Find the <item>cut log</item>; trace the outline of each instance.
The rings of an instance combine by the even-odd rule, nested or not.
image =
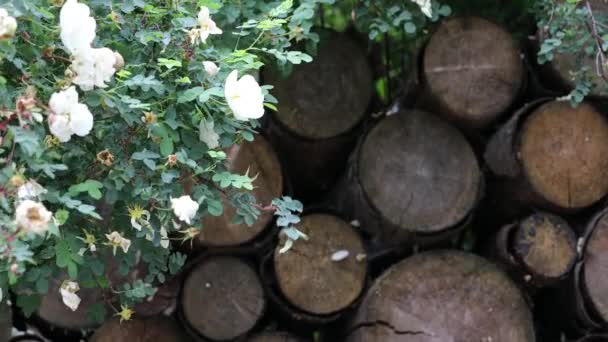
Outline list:
[[[460,132],[432,114],[416,110],[402,112],[382,119],[367,135],[361,145],[348,172],[332,194],[330,203],[349,220],[358,220],[362,228],[372,235],[375,241],[382,245],[413,244],[423,244],[424,240],[443,239],[466,221],[475,206],[481,191],[482,176],[475,156],[470,146]]]
[[[589,104],[582,104],[573,109],[568,103],[555,101],[544,104],[534,111],[524,122],[520,136],[519,156],[525,177],[537,194],[554,206],[568,210],[578,209],[589,206],[601,199],[608,191],[608,124],[603,116]]]
[[[514,278],[524,284],[539,287],[553,285],[562,280],[570,273],[577,259],[576,245],[578,240],[566,221],[559,217],[548,213],[536,213],[517,223],[502,227],[496,238],[498,255],[501,262],[505,264]]]
[[[494,265],[477,256],[457,251],[444,250],[422,253],[406,259],[393,266],[378,278],[364,299],[345,340],[349,342],[367,342],[371,341],[394,342],[475,341],[511,341],[526,342],[535,341],[535,335],[531,313],[522,295],[516,285]]]
[[[272,144],[276,146],[280,156],[290,176],[295,196],[305,200],[315,198],[330,187],[343,169],[356,137],[355,127],[363,120],[372,94],[372,75],[364,52],[352,38],[345,34],[323,32],[325,36],[318,47],[318,53],[313,62],[295,66],[292,73],[285,79],[278,72],[270,69],[264,69],[263,76],[265,82],[274,85],[273,93],[279,101],[278,112],[273,115],[269,129]]]
[[[422,73],[431,98],[438,103],[438,108],[432,108],[453,120],[470,128],[482,128],[493,122],[513,104],[522,88],[525,73],[520,50],[509,32],[487,20],[476,17],[461,17],[444,20],[431,38],[425,49]]]
[[[287,333],[281,332],[265,332],[267,333],[262,333],[255,336],[248,340],[248,342],[299,342],[301,340]]]
[[[133,319],[128,321],[120,322],[118,318],[111,319],[102,325],[94,334],[89,341],[94,342],[183,342],[190,341],[176,322],[172,318],[156,316],[144,319]]]
[[[364,259],[365,251],[361,238],[349,224],[334,216],[323,214],[313,214],[302,217],[301,222],[297,224],[298,229],[309,236],[309,240],[296,243],[288,252],[280,253],[281,246],[277,246],[274,255],[274,266],[278,284],[283,294],[289,302],[298,308],[309,313],[323,315],[335,313],[349,307],[359,296],[365,287],[367,264]]]
[[[64,304],[59,290],[64,280],[68,279],[66,274],[63,276],[49,279],[49,289],[47,294],[43,296],[40,306],[35,315],[48,325],[47,328],[60,330],[65,329],[73,331],[88,330],[96,328],[99,324],[90,318],[88,311],[95,303],[103,303],[103,290],[96,288],[81,288],[78,292],[78,296],[82,299],[76,311],[73,311]],[[49,335],[47,332],[43,331],[44,335]]]
[[[253,193],[258,203],[264,206],[269,205],[272,199],[281,195],[283,191],[283,178],[281,166],[277,157],[271,146],[262,136],[258,135],[253,142],[246,142],[240,145],[234,145],[227,152],[228,169],[233,173],[242,174],[248,173],[252,177],[257,177],[253,183],[254,187]],[[218,217],[207,215],[203,218],[201,232],[198,237],[198,241],[205,246],[224,247],[240,245],[249,242],[258,236],[267,228],[273,217],[272,212],[262,212],[256,222],[251,226],[244,224],[236,224],[232,223],[237,210],[229,204],[229,199],[224,197],[224,213]]]
[[[596,312],[600,319],[604,325],[608,325],[608,274],[606,270],[608,267],[608,217],[605,210],[598,219],[588,227],[590,233],[586,239],[584,253],[584,261],[582,273],[583,290],[589,302],[592,312]]]
[[[265,312],[265,300],[262,285],[256,273],[249,265],[237,258],[220,256],[206,258],[195,268],[191,272],[186,279],[182,289],[181,306],[183,317],[188,325],[197,333],[208,339],[219,341],[232,340],[245,334],[252,329]]]

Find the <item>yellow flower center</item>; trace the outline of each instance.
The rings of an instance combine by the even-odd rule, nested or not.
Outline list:
[[[129,207],[128,208],[128,213],[130,217],[131,218],[137,220],[141,219],[143,216],[145,212],[145,210],[139,205],[134,205]]]

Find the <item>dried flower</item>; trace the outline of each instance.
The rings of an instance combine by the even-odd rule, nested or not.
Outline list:
[[[112,165],[114,161],[114,157],[110,152],[109,150],[105,149],[106,150],[100,151],[97,155],[97,160],[104,165],[108,167]]]
[[[15,220],[19,228],[26,232],[31,232],[39,234],[45,233],[48,229],[49,223],[52,217],[52,213],[45,208],[43,204],[29,200],[25,200],[20,202],[15,211]]]

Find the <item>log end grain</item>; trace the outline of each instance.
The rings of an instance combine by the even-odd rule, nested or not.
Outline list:
[[[477,201],[481,184],[481,173],[473,150],[460,132],[435,116],[428,113],[415,110],[396,114],[385,118],[370,131],[360,151],[358,169],[358,177],[364,192],[371,203],[390,223],[407,232],[426,234],[437,233],[452,227],[459,223],[470,213]]]
[[[359,235],[349,224],[334,216],[323,214],[312,214],[303,217],[297,228],[310,237],[308,241],[296,242],[290,250],[281,255],[279,246],[274,252],[274,266],[278,284],[281,291],[288,301],[300,309],[309,313],[322,315],[334,313],[346,308],[356,300],[364,289],[366,278],[367,265],[365,260],[358,260],[358,256],[365,254],[364,246]]]
[[[283,190],[283,179],[281,166],[276,154],[270,145],[263,137],[258,135],[253,142],[246,142],[241,145],[235,145],[230,148],[227,154],[228,169],[233,173],[242,174],[248,173],[250,177],[257,177],[253,183],[254,187],[253,194],[259,204],[268,205],[272,199],[281,195]],[[223,198],[224,211],[222,215],[217,217],[208,215],[203,218],[201,232],[197,239],[202,245],[223,247],[239,245],[251,241],[263,231],[271,221],[274,216],[269,212],[262,212],[255,223],[250,226],[243,224],[236,224],[232,222],[237,210],[229,204],[229,198]]]
[[[134,319],[127,321],[120,322],[117,317],[104,323],[94,334],[91,338],[90,342],[183,342],[190,341],[182,331],[182,329],[173,319],[166,317],[153,317],[144,319]]]
[[[330,33],[326,39],[322,40],[318,48],[318,53],[312,63],[304,63],[294,66],[293,72],[286,78],[282,77],[278,72],[266,69],[263,75],[265,82],[274,85],[273,93],[279,100],[278,109],[275,118],[292,132],[301,137],[312,139],[321,139],[333,137],[349,131],[363,119],[372,95],[372,74],[364,52],[353,39],[344,34]]]
[[[541,279],[556,280],[565,276],[572,268],[577,259],[576,245],[577,241],[575,234],[564,220],[556,216],[548,214],[538,213],[527,218],[521,222],[514,233],[512,244],[512,249],[516,257],[532,275]]]
[[[492,122],[514,102],[523,84],[524,70],[519,48],[509,32],[489,21],[476,17],[462,17],[445,20],[430,39],[424,53],[423,75],[432,96],[449,117],[473,127],[482,127]]]
[[[237,258],[218,256],[205,259],[189,274],[183,286],[181,304],[183,315],[188,324],[201,335],[212,340],[221,341],[234,339],[250,331],[262,316],[265,309],[265,301],[263,288],[257,275],[251,267]]]
[[[605,271],[608,267],[608,216],[604,214],[597,222],[587,240],[584,252],[584,260],[582,280],[583,283],[582,288],[586,293],[591,305],[605,324],[608,322],[608,272]]]
[[[608,192],[608,124],[605,118],[590,105],[584,103],[573,109],[568,103],[555,101],[544,104],[536,110],[525,120],[520,137],[519,156],[525,174],[534,191],[554,206],[570,210],[586,207],[598,201]]]
[[[77,331],[82,330],[90,330],[100,325],[89,317],[88,311],[94,304],[103,302],[103,293],[101,289],[95,288],[81,288],[78,292],[78,296],[82,299],[76,311],[73,311],[64,304],[59,290],[63,281],[68,278],[66,276],[55,278],[49,278],[49,289],[47,294],[42,297],[41,303],[36,313],[37,316],[45,322],[56,328],[64,328]]]
[[[492,264],[477,256],[458,251],[434,251],[415,255],[393,266],[378,278],[365,297],[354,320],[346,341],[351,342],[377,341],[392,342],[470,341],[507,341],[530,342],[535,340],[532,316],[520,291],[505,274]]]

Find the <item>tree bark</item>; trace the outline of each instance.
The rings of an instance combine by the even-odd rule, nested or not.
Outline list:
[[[89,341],[93,342],[186,342],[191,340],[187,336],[183,334],[182,330],[172,318],[157,316],[143,319],[137,318],[122,322],[117,318],[112,319],[103,324],[94,334]]]

